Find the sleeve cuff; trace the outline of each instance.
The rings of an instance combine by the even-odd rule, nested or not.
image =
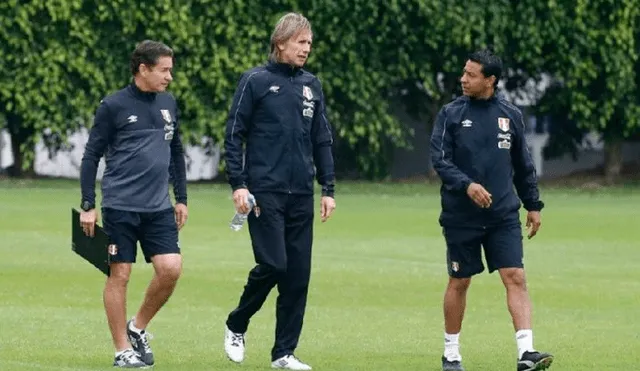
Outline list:
[[[472,182],[470,179],[464,179],[461,184],[461,189],[459,189],[463,192],[467,192],[468,187],[469,187]]]
[[[541,201],[537,201],[533,202],[527,203],[524,205],[524,208],[528,211],[541,211],[544,207],[545,206],[543,202]]]
[[[247,187],[243,182],[242,184],[234,185],[232,185],[232,190],[235,191],[239,189],[246,189]]]
[[[322,196],[325,197],[329,197],[334,198],[335,191],[334,190],[334,186],[332,185],[328,186],[323,186],[322,189]]]

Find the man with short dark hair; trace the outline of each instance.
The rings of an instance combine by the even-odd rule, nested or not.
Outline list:
[[[334,166],[332,154],[332,132],[325,113],[325,102],[319,78],[302,69],[311,50],[312,38],[311,26],[305,17],[294,12],[283,16],[276,25],[271,38],[271,55],[268,63],[245,72],[241,78],[232,103],[225,138],[225,152],[228,178],[232,188],[235,207],[241,213],[249,213],[248,201],[250,191],[255,197],[260,212],[250,212],[248,221],[256,265],[251,271],[237,307],[229,315],[226,322],[224,345],[227,356],[234,362],[242,362],[244,358],[246,332],[251,318],[262,306],[274,286],[278,286],[276,317],[276,338],[271,354],[272,368],[295,370],[311,370],[311,367],[294,356],[303,325],[310,276],[314,213],[313,181],[315,175],[323,190],[320,205],[322,222],[327,221],[334,209]]]
[[[81,183],[82,193],[80,222],[86,234],[93,237],[97,214],[95,208],[95,182],[99,160],[104,154],[106,166],[102,180],[102,212],[104,229],[112,243],[109,248],[111,273],[107,280],[104,291],[104,306],[116,351],[114,366],[124,368],[145,368],[155,363],[145,330],[152,319],[172,294],[182,270],[182,261],[177,235],[187,219],[186,167],[177,120],[178,110],[175,98],[165,91],[172,79],[173,51],[163,43],[146,40],[137,45],[131,57],[131,70],[134,80],[129,86],[103,99],[97,109],[81,165]],[[130,321],[126,321],[126,290],[133,263],[136,259],[138,240],[147,263],[153,263],[155,273],[139,311]],[[168,186],[170,167],[172,168],[176,206],[172,207]]]
[[[545,204],[540,200],[535,168],[527,147],[524,120],[520,110],[495,92],[502,73],[502,60],[487,49],[472,53],[464,68],[461,80],[463,96],[444,106],[438,114],[431,140],[431,157],[433,165],[441,179],[442,212],[439,219],[447,245],[447,263],[450,278],[444,299],[445,349],[442,361],[444,371],[463,370],[459,348],[459,337],[466,304],[466,297],[472,276],[483,272],[482,248],[490,273],[497,270],[506,289],[508,306],[516,333],[518,353],[517,371],[546,370],[554,360],[550,354],[538,352],[533,347],[533,336],[531,322],[531,305],[527,290],[523,261],[522,231],[519,216],[521,201],[527,211],[526,225],[529,229],[528,238],[534,237],[540,226],[540,212]]]

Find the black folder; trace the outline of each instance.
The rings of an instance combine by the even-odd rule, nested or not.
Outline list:
[[[72,250],[106,275],[110,276],[110,256],[108,250],[110,243],[110,239],[100,226],[96,223],[94,237],[90,237],[85,234],[80,223],[80,212],[72,208],[71,222],[72,228]]]

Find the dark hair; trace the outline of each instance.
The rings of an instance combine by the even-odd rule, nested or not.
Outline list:
[[[481,71],[485,77],[495,76],[494,88],[498,83],[501,77],[503,68],[503,64],[501,58],[494,54],[493,48],[489,47],[489,48],[477,51],[471,54],[468,59],[479,64],[483,67]]]
[[[173,57],[173,50],[165,44],[160,42],[149,40],[144,40],[137,45],[131,56],[130,65],[131,73],[135,76],[139,71],[140,64],[144,64],[150,66],[154,66],[157,64],[160,57]]]

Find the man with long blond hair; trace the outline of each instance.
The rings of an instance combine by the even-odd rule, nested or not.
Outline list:
[[[261,308],[273,287],[278,285],[275,343],[271,352],[272,368],[295,370],[311,370],[311,367],[294,356],[303,325],[310,276],[314,213],[313,179],[315,175],[322,188],[321,206],[321,221],[327,221],[334,209],[334,166],[332,152],[332,131],[325,113],[325,104],[321,84],[315,76],[302,69],[311,51],[312,33],[309,21],[299,13],[288,13],[279,20],[272,34],[268,64],[254,68],[243,73],[234,96],[226,128],[225,153],[228,179],[233,191],[233,201],[237,211],[248,215],[249,228],[256,265],[250,272],[238,305],[229,315],[226,322],[224,343],[225,351],[230,360],[239,363],[244,360],[245,336],[251,317]],[[250,193],[255,196],[256,206],[251,210],[248,202]]]

